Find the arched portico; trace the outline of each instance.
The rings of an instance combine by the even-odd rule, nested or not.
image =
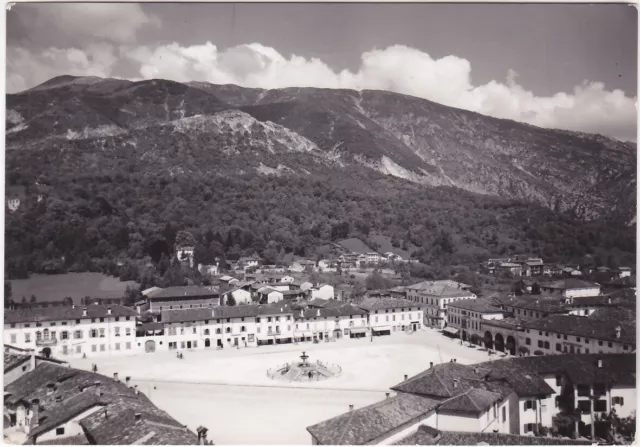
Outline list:
[[[483,339],[486,348],[489,349],[493,349],[493,336],[490,331],[485,331],[484,337],[484,341]]]
[[[503,336],[500,332],[495,334],[494,342],[494,346],[497,351],[504,352],[505,348],[505,341]]]
[[[508,335],[506,341],[506,348],[507,352],[511,355],[515,355],[516,351],[516,342],[515,338],[511,335]]]

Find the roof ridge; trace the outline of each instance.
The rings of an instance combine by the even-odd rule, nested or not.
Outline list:
[[[349,419],[345,425],[344,429],[338,440],[337,445],[340,445],[342,441],[353,418],[355,414],[355,410],[352,410]]]
[[[444,382],[439,375],[438,375],[436,370],[434,369],[433,373],[438,380],[440,382],[447,393],[447,394],[451,395],[452,394],[449,390]]]

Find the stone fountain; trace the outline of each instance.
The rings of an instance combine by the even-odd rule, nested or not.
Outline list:
[[[274,369],[270,369],[267,374],[271,379],[292,382],[306,382],[326,380],[338,376],[341,372],[341,368],[337,365],[324,363],[320,361],[310,362],[307,354],[304,350],[300,358],[301,361],[297,361],[280,366]]]

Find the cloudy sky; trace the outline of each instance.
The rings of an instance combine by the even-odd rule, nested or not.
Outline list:
[[[103,76],[131,79],[163,78],[179,81],[196,80],[265,88],[296,86],[391,90],[490,115],[548,127],[598,133],[624,140],[636,140],[637,58],[637,11],[628,5],[420,4],[107,4],[85,4],[79,3],[29,4],[16,4],[7,14],[7,92],[18,92],[62,74]]]

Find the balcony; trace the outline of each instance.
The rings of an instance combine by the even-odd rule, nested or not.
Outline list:
[[[49,338],[47,339],[36,339],[36,346],[42,347],[55,346],[58,342],[57,338]]]

